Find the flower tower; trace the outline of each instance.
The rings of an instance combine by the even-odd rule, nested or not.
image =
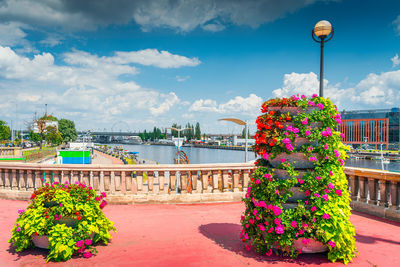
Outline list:
[[[255,150],[260,157],[256,162],[257,168],[252,176],[244,200],[246,207],[244,214],[241,219],[242,226],[241,237],[249,250],[253,247],[259,252],[270,256],[274,252],[295,258],[301,253],[311,253],[328,251],[328,258],[332,261],[341,260],[347,264],[356,255],[354,226],[349,222],[350,210],[348,185],[344,170],[344,161],[347,156],[345,152],[346,148],[341,141],[343,134],[335,130],[342,121],[335,105],[328,99],[314,95],[310,98],[298,95],[287,98],[269,100],[262,105],[262,114],[256,120],[258,131],[254,137],[256,141]]]

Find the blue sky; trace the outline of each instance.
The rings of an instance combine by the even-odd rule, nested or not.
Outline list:
[[[35,112],[41,115],[47,102],[49,113],[76,121],[77,129],[86,130],[112,129],[131,130],[150,129],[154,126],[167,127],[176,122],[183,125],[199,121],[203,131],[210,133],[240,132],[241,127],[217,120],[224,117],[236,117],[254,122],[262,102],[272,97],[302,93],[310,95],[318,90],[319,59],[319,46],[311,38],[311,30],[317,21],[324,19],[329,20],[335,28],[335,35],[325,48],[325,93],[342,109],[362,109],[395,107],[400,99],[400,60],[397,55],[400,51],[400,1],[367,1],[279,0],[241,1],[237,0],[171,1],[152,0],[124,1],[80,1],[76,0],[22,1],[0,0],[0,92],[5,100],[0,103],[0,120],[15,121],[20,129],[33,118]]]

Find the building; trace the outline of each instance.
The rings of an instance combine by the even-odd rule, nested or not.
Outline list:
[[[400,136],[399,134],[400,112],[399,108],[393,108],[391,109],[359,110],[345,111],[340,112],[342,119],[342,124],[338,127],[339,131],[343,132],[345,135],[344,143],[359,146],[363,144],[369,144],[380,149],[380,144],[384,144],[383,148],[389,147],[389,149],[399,150],[399,140]]]

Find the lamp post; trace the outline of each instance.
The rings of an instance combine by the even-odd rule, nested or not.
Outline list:
[[[224,118],[219,120],[220,121],[224,120],[225,121],[230,121],[235,123],[239,125],[244,125],[245,127],[245,162],[249,161],[248,160],[248,121],[244,121],[236,118]]]
[[[319,96],[323,97],[323,69],[324,43],[325,43],[332,39],[332,38],[334,34],[334,29],[330,23],[331,22],[325,21],[327,20],[322,20],[317,23],[314,27],[312,31],[312,36],[313,40],[319,43],[320,43],[321,50],[320,55],[320,81]]]

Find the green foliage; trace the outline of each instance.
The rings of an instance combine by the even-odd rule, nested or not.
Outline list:
[[[195,137],[197,140],[201,140],[201,131],[199,122],[197,122],[195,128]]]
[[[64,141],[64,142],[68,142],[75,141],[77,137],[77,133],[74,122],[70,120],[66,119],[60,119],[58,123],[58,130],[61,135],[61,136]]]
[[[33,142],[37,142],[41,141],[41,135],[37,133],[34,133],[31,129],[28,134],[29,140],[31,140]]]
[[[9,127],[8,125],[7,127],[7,123],[1,120],[0,121],[0,141],[3,140],[9,140],[11,136],[11,131]]]
[[[48,121],[58,121],[58,120],[55,116],[51,115],[46,115],[42,116],[39,120]]]
[[[341,143],[341,134],[335,130],[341,119],[336,108],[330,100],[321,97],[301,98],[294,96],[289,99],[274,99],[263,104],[263,115],[259,116],[257,120],[258,131],[255,136],[256,142],[255,148],[258,155],[262,157],[257,162],[258,167],[252,177],[244,200],[246,208],[242,221],[243,229],[241,235],[245,243],[252,244],[260,253],[270,253],[272,249],[279,249],[285,255],[296,257],[302,252],[297,250],[294,241],[299,238],[314,239],[327,245],[329,249],[328,258],[332,261],[341,260],[346,264],[353,259],[357,251],[355,245],[355,228],[349,221],[350,211],[350,202],[347,179],[344,173],[344,161],[347,157],[346,152],[347,147]],[[280,180],[274,177],[275,169],[270,166],[268,160],[273,159],[283,153],[289,154],[300,152],[308,159],[314,163],[315,169],[306,170],[303,176],[294,168],[294,164],[284,160],[278,168],[287,172],[289,178]],[[306,195],[306,199],[297,201],[298,206],[292,209],[284,208],[284,203],[294,194],[291,190],[295,185]],[[278,110],[272,111],[267,108],[272,105],[279,106],[299,107],[304,111],[294,116],[288,113],[284,114]],[[297,137],[307,138],[309,143],[297,148],[294,142]]]
[[[63,139],[61,135],[57,130],[57,128],[49,126],[49,127],[46,128],[46,134],[45,138],[46,142],[55,145],[60,145],[63,141]]]
[[[47,261],[65,261],[71,258],[72,255],[81,255],[88,257],[97,252],[93,245],[97,242],[102,242],[106,244],[111,239],[110,230],[116,230],[112,222],[107,219],[101,210],[106,204],[104,192],[100,196],[96,196],[96,191],[82,184],[73,184],[75,185],[53,183],[52,185],[47,184],[34,192],[31,197],[31,202],[25,211],[21,211],[12,230],[12,236],[9,242],[16,247],[16,251],[21,251],[33,246],[32,238],[35,236],[48,236],[49,240],[49,253],[47,257]]]

